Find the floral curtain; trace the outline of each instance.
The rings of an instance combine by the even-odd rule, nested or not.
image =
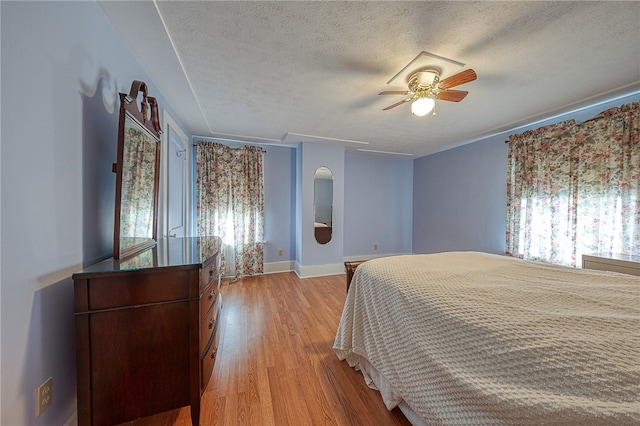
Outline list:
[[[238,278],[263,272],[263,218],[264,214],[263,175],[263,156],[261,148],[253,146],[244,146],[237,150],[218,143],[199,141],[196,148],[196,190],[197,236],[216,236],[233,249],[228,253],[223,250],[222,263],[222,273],[226,274],[232,269],[236,270],[232,273]],[[229,257],[233,258],[233,265],[228,265]]]
[[[568,121],[511,136],[509,142],[507,196],[507,253],[514,256],[576,266],[584,253],[608,252],[630,254],[640,254],[640,103],[632,103],[608,110],[581,124]]]

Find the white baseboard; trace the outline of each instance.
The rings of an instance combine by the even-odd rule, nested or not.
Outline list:
[[[318,265],[311,265],[303,266],[296,263],[295,273],[302,279],[316,277],[332,275],[344,274],[345,271],[343,263],[332,264]]]
[[[284,261],[282,262],[277,262],[265,263],[263,266],[264,274],[268,274],[286,272],[293,271],[295,268],[295,261]]]

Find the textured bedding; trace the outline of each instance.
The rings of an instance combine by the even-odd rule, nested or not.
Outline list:
[[[388,409],[405,403],[428,425],[498,424],[640,424],[640,278],[621,274],[576,269],[475,252],[452,252],[435,254],[400,256],[370,260],[359,266],[353,277],[334,344],[336,355],[361,371],[369,385],[379,389]]]

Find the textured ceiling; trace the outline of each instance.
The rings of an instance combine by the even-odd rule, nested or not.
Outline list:
[[[308,141],[345,145],[349,149],[365,149],[423,156],[617,96],[640,91],[640,2],[453,2],[278,2],[106,1],[100,5],[193,135],[244,140],[282,145]],[[470,93],[461,103],[436,101],[437,116],[412,117],[409,103],[385,112],[382,108],[401,100],[402,96],[377,96],[381,90],[406,90],[404,74],[428,64],[443,67],[443,79],[468,67],[475,70],[479,79],[456,88]]]

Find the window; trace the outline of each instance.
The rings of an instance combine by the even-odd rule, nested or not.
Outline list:
[[[608,110],[582,124],[568,121],[511,136],[509,143],[507,211],[507,254],[519,257],[575,266],[580,263],[581,254],[609,252],[638,255],[640,250],[640,102]]]
[[[209,236],[214,235],[220,237],[226,248],[222,254],[222,273],[226,275],[234,275],[239,278],[245,275],[252,275],[263,272],[263,235],[264,211],[263,154],[261,148],[249,145],[234,149],[218,143],[199,141],[196,148],[196,223],[198,236]]]

